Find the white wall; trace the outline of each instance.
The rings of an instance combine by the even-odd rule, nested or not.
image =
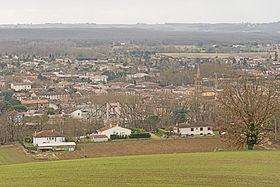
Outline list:
[[[93,138],[93,141],[96,142],[104,142],[108,141],[108,138]]]
[[[21,85],[17,85],[11,84],[11,88],[15,90],[16,91],[26,90],[30,90],[31,89],[31,85],[23,85],[25,84]]]
[[[35,145],[45,143],[56,143],[65,142],[65,137],[50,137],[34,138],[33,136],[33,145]]]
[[[81,110],[77,110],[71,113],[71,117],[80,119],[83,118],[82,115],[82,111]]]
[[[179,133],[183,135],[193,135],[191,134],[195,135],[204,134],[202,135],[207,134],[213,134],[213,131],[210,127],[210,130],[208,130],[208,127],[189,127],[187,128],[179,128]],[[204,128],[203,129],[202,132],[200,128]],[[192,128],[193,128],[194,131],[191,131]]]
[[[118,127],[114,127],[104,131],[100,132],[97,133],[100,135],[106,135],[109,139],[112,134],[123,135],[127,135],[127,136],[131,134],[131,130],[129,129],[124,128],[117,126]]]

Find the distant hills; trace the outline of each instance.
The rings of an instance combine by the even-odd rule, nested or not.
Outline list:
[[[176,23],[154,24],[145,24],[141,23],[135,24],[100,24],[92,23],[70,24],[57,23],[35,24],[28,24],[6,25],[0,25],[0,29],[42,29],[51,28],[70,29],[74,29],[72,28],[78,29],[85,28],[89,29],[98,28],[119,28],[142,29],[162,31],[171,31],[192,32],[196,31],[203,32],[251,32],[274,33],[280,33],[280,22],[274,22],[272,23],[220,23],[216,24],[200,23],[195,23],[191,24],[187,23]]]
[[[252,24],[251,23],[233,24],[193,24],[177,23],[155,24],[145,24],[141,23],[137,24],[97,24],[93,23],[75,24],[62,24],[58,23],[38,24],[1,25],[0,26],[0,41],[32,41],[65,40],[75,41],[79,43],[78,45],[87,46],[103,44],[104,42],[111,43],[114,41],[126,41],[140,44],[155,45],[167,45],[171,44],[175,45],[196,44],[219,44],[224,45],[241,44],[245,44],[249,43],[253,44],[260,43],[280,43],[280,22],[276,22],[274,23]]]

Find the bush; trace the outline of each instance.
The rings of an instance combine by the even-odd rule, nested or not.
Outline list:
[[[25,137],[24,138],[24,142],[27,143],[32,143],[32,138],[28,136],[27,136]]]
[[[28,109],[23,105],[17,105],[13,106],[13,109],[17,111],[18,112],[26,112]]]
[[[145,133],[145,130],[143,129],[133,128],[129,129],[132,131],[132,134],[136,134]]]
[[[118,135],[114,134],[110,136],[111,141],[112,140],[119,139],[126,139],[129,137],[126,135]]]
[[[128,137],[132,139],[137,138],[150,138],[151,137],[150,133],[137,133],[139,134],[135,133],[136,134],[132,134]]]
[[[75,142],[75,140],[71,137],[66,137],[65,141],[68,142]]]
[[[157,132],[159,135],[163,135],[164,134],[169,136],[170,134],[170,132],[166,130],[158,128],[157,131]]]
[[[49,109],[47,112],[48,115],[55,115],[55,113],[54,109]]]

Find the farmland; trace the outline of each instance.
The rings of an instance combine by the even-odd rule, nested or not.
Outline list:
[[[184,153],[205,152],[211,152],[220,149],[225,150],[225,146],[218,137],[199,137],[195,138],[170,139],[164,140],[145,140],[129,141],[125,141],[101,143],[92,143],[86,144],[86,153],[87,157],[102,157],[121,156],[136,155],[159,154]],[[75,152],[59,152],[55,153],[56,157],[61,160],[70,159],[82,158],[84,155],[84,144],[79,144]]]
[[[178,57],[195,58],[217,58],[215,57],[226,58],[230,57],[243,56],[254,57],[259,55],[268,56],[272,54],[273,53],[265,52],[254,52],[248,53],[250,52],[244,53],[206,53],[200,52],[202,53],[159,53],[162,55],[170,56],[175,58]]]
[[[8,165],[4,165],[0,166],[0,186],[203,186],[278,186],[280,182],[279,174],[280,156],[280,151],[246,151],[244,152],[187,153],[181,154],[163,154],[135,156],[111,157],[81,159],[61,161],[42,162]]]

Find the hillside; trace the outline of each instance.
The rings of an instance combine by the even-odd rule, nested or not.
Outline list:
[[[136,156],[112,157],[83,159],[63,161],[41,162],[0,166],[0,186],[107,186],[202,186],[277,186],[280,182],[279,174],[280,156],[280,151],[247,151],[245,152],[227,152],[205,153],[169,154],[156,155]]]
[[[20,145],[16,144],[17,145],[10,145],[0,146],[0,166],[6,164],[12,164],[23,163],[30,162],[34,161],[31,156],[24,153],[23,149]]]

